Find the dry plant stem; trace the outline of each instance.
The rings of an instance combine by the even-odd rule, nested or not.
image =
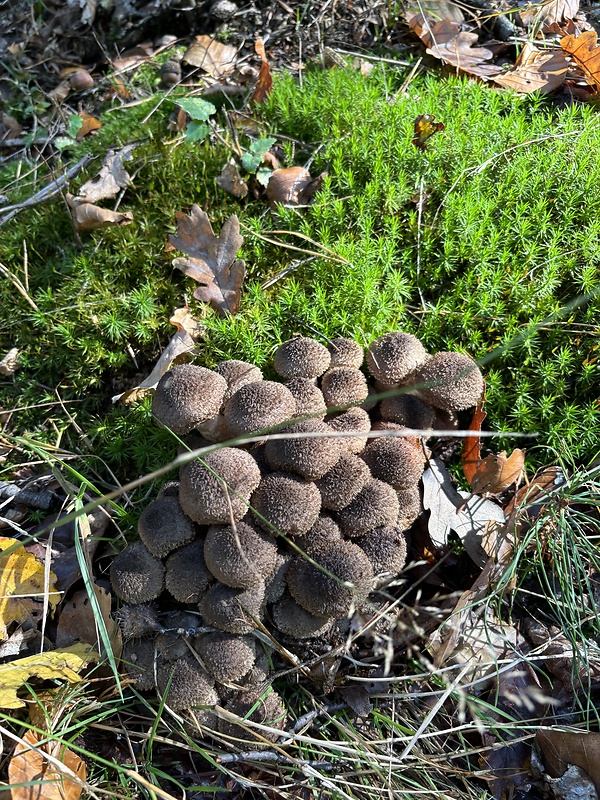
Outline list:
[[[322,249],[322,253],[303,249],[287,243],[271,239],[264,235],[254,231],[242,223],[240,223],[240,227],[247,231],[251,235],[276,246],[283,247],[313,256],[324,258],[328,258],[333,261],[344,264],[348,266],[353,266],[350,262],[334,253],[334,252],[307,236],[298,232],[292,231],[269,231],[268,233],[275,235],[293,235],[303,239]]]
[[[307,766],[317,769],[326,769],[330,770],[334,768],[335,763],[327,761],[312,761],[303,759],[299,759],[295,762],[291,759],[281,755],[273,751],[252,751],[248,752],[235,754],[226,754],[216,759],[218,764],[230,764],[244,762],[261,762],[266,761],[277,764],[282,764],[288,766],[300,765],[304,767]]]
[[[35,311],[39,313],[39,309],[37,305],[30,296],[26,288],[18,277],[2,264],[0,264],[0,274],[5,276],[15,287],[33,309]]]

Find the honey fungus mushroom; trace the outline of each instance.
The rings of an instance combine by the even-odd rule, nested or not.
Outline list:
[[[271,535],[281,534],[286,535],[302,535],[312,527],[317,520],[321,507],[321,497],[316,485],[292,474],[272,473],[263,477],[258,488],[251,497],[251,505],[254,510],[257,524]]]
[[[217,415],[222,404],[227,387],[226,379],[209,369],[190,364],[183,364],[174,367],[160,379],[153,397],[152,412],[160,423],[179,435],[185,435],[200,423]]]
[[[273,428],[290,419],[294,416],[296,409],[296,402],[294,397],[287,387],[280,383],[269,381],[261,381],[247,384],[238,389],[224,405],[223,414],[224,420],[228,428],[234,436],[239,436]]]
[[[192,541],[196,534],[193,523],[184,513],[176,496],[164,496],[151,502],[143,511],[138,522],[138,533],[141,540],[152,554],[162,559],[172,551]]]
[[[262,581],[275,567],[277,551],[275,546],[264,533],[258,532],[247,523],[239,522],[234,527],[229,525],[210,527],[206,536],[204,547],[205,562],[212,575],[223,583],[234,588],[248,588]]]
[[[445,411],[458,411],[465,410],[477,404],[483,395],[484,384],[482,374],[474,360],[468,356],[458,352],[438,352],[425,364],[418,369],[412,377],[412,381],[425,401],[436,407]]]
[[[226,447],[203,456],[202,461],[195,460],[187,464],[181,469],[179,499],[183,512],[200,525],[223,524],[241,520],[247,510],[250,496],[260,482],[260,471],[253,457],[247,452],[237,448]]]
[[[303,420],[281,429],[280,433],[291,434],[296,434],[298,438],[282,439],[269,439],[265,446],[265,456],[270,467],[275,471],[288,472],[294,472],[309,480],[313,480],[321,477],[329,471],[338,460],[341,452],[341,445],[338,439],[323,436],[315,437],[304,437],[303,434],[308,433],[326,434],[331,430],[326,423],[318,420]]]
[[[112,587],[119,598],[126,603],[132,605],[144,604],[157,598],[163,589],[164,577],[164,567],[160,560],[151,554],[142,542],[134,542],[129,545],[114,558],[110,571],[110,576]]]
[[[275,371],[285,379],[300,378],[314,379],[321,375],[329,368],[331,357],[326,347],[310,337],[297,337],[284,342],[276,351],[274,355],[273,364]]]
[[[414,335],[404,332],[396,331],[385,334],[372,342],[368,349],[366,358],[369,369],[374,378],[382,384],[389,386],[394,386],[403,383],[413,371],[427,361],[429,356],[421,342]]]

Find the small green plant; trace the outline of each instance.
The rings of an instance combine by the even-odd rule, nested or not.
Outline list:
[[[241,159],[241,165],[247,173],[255,174],[258,181],[261,185],[266,186],[269,180],[271,174],[271,170],[264,168],[260,168],[263,163],[263,155],[275,144],[276,139],[272,137],[266,137],[251,142],[247,150],[243,152]]]
[[[210,127],[207,123],[210,117],[216,113],[215,106],[199,97],[187,97],[178,100],[178,105],[191,117],[191,121],[186,125],[186,142],[198,142],[204,140],[210,131]]]

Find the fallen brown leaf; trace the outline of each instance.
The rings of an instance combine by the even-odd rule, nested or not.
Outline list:
[[[477,465],[476,471],[471,482],[473,493],[480,494],[485,492],[496,494],[503,491],[522,477],[524,469],[524,452],[516,448],[508,458],[505,451],[498,454],[490,454]]]
[[[462,450],[462,462],[463,472],[470,485],[476,472],[477,466],[481,460],[480,449],[481,451],[481,442],[480,437],[468,437],[464,440]],[[469,426],[469,431],[481,431],[483,423],[487,415],[483,410],[484,399],[477,404],[473,415],[472,420]]]
[[[13,346],[0,361],[0,374],[7,376],[14,374],[19,365],[19,358],[20,350]]]
[[[183,62],[196,66],[214,77],[219,78],[231,72],[235,68],[237,53],[237,49],[233,46],[224,44],[207,35],[195,36],[196,41],[190,46],[183,56]]]
[[[96,203],[102,200],[116,198],[119,192],[131,183],[131,178],[124,166],[124,162],[131,160],[135,145],[128,145],[119,150],[109,150],[98,173],[92,178],[82,185],[76,195],[72,196],[74,205],[86,203]]]
[[[595,30],[584,31],[580,36],[567,35],[560,40],[560,46],[566,54],[571,56],[578,66],[583,70],[586,79],[589,84],[595,87],[596,91],[600,91],[600,46],[597,45],[597,34]]]
[[[62,605],[58,622],[55,644],[57,648],[65,648],[77,643],[89,644],[102,655],[104,649],[101,636],[99,634],[95,613],[86,588],[76,592],[67,602]],[[111,614],[111,596],[110,592],[94,583],[94,591],[100,610],[112,647],[115,658],[119,658],[122,645],[120,632],[120,628]]]
[[[273,81],[268,61],[266,57],[265,48],[262,39],[258,38],[255,43],[255,52],[261,59],[261,64],[257,83],[250,101],[256,104],[260,104],[264,102],[272,91],[273,85]]]
[[[592,644],[588,650],[588,657],[584,659],[578,657],[574,651],[573,644],[558,628],[553,627],[547,628],[540,622],[534,619],[526,617],[521,622],[521,628],[531,643],[536,649],[536,653],[531,655],[532,662],[539,658],[541,667],[547,670],[560,680],[568,693],[572,695],[585,689],[590,683],[596,686],[600,684],[600,658],[596,657],[597,648]]]
[[[86,767],[81,757],[56,741],[41,743],[44,737],[32,730],[27,730],[22,737],[22,741],[17,744],[8,766],[11,800],[78,800],[82,791],[82,786],[71,777],[56,764],[48,760],[43,754],[49,755],[61,763],[82,782],[86,780]],[[36,781],[44,784],[18,786],[18,785]]]
[[[437,132],[445,129],[444,123],[440,122],[435,122],[435,116],[430,114],[418,115],[414,122],[414,132],[415,136],[412,140],[412,144],[420,150],[425,151],[428,139]]]
[[[72,87],[69,81],[63,80],[53,89],[49,93],[49,97],[57,103],[59,104],[63,102],[67,97],[71,91]]]
[[[191,258],[175,258],[172,264],[201,285],[194,292],[194,297],[201,302],[207,302],[222,316],[229,314],[236,314],[239,308],[241,287],[245,274],[245,265],[243,260],[235,258],[243,243],[243,238],[239,232],[239,221],[236,215],[231,215],[222,227],[219,237],[215,237],[208,215],[194,203],[188,216],[181,212],[176,213],[177,223],[177,235],[169,235],[169,242],[177,249]]]
[[[244,198],[248,193],[248,184],[242,179],[237,166],[233,161],[229,161],[223,168],[220,174],[216,179],[217,185],[226,192],[237,198]]]
[[[266,190],[267,198],[273,208],[278,204],[303,205],[307,204],[322,184],[323,180],[327,173],[323,173],[313,179],[307,169],[298,166],[275,170],[271,175]]]
[[[76,134],[76,138],[82,138],[103,126],[100,120],[85,112],[80,112],[79,116],[82,118],[82,124]]]
[[[66,194],[66,199],[72,210],[71,212],[74,228],[77,233],[88,232],[106,227],[114,225],[120,226],[130,224],[133,220],[133,214],[131,211],[125,212],[116,212],[109,209],[105,209],[91,203],[73,204],[73,195]]]
[[[593,782],[597,791],[600,792],[600,733],[581,731],[563,731],[555,729],[544,728],[537,731],[536,738],[536,743],[542,754],[547,771],[554,778],[561,777],[570,765],[578,766],[587,773]]]
[[[543,94],[551,92],[561,86],[564,81],[569,66],[563,52],[556,50],[548,52],[538,50],[530,43],[526,42],[515,64],[514,68],[494,78],[494,83],[521,93],[529,93],[537,91]]]
[[[538,3],[534,3],[529,7],[522,8],[518,9],[521,20],[526,27],[543,23],[550,25],[556,23],[560,24],[566,20],[572,20],[576,15],[579,9],[580,4],[579,0],[547,0],[546,2]]]
[[[124,51],[119,58],[112,61],[113,67],[119,70],[123,70],[129,67],[147,60],[153,56],[155,52],[152,42],[147,41],[141,43],[133,48]]]
[[[449,0],[420,0],[414,3],[410,0],[404,8],[404,15],[407,20],[411,19],[416,14],[424,14],[435,20],[448,20],[459,23],[464,21],[464,15],[459,6]]]

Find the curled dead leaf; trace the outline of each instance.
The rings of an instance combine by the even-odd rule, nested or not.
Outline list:
[[[7,376],[12,375],[18,368],[18,364],[20,351],[18,348],[14,347],[6,353],[6,354],[0,361],[0,374]]]
[[[81,757],[57,741],[43,742],[44,736],[32,730],[27,730],[16,746],[8,767],[11,800],[76,800],[80,797],[86,777],[86,766]],[[46,757],[51,756],[52,761]]]
[[[217,185],[226,192],[240,199],[246,197],[248,193],[248,184],[242,179],[237,166],[233,161],[229,161],[224,167],[220,174],[216,179]]]
[[[66,198],[67,202],[72,208],[72,217],[74,228],[77,233],[88,232],[110,226],[115,225],[120,226],[130,224],[133,220],[133,214],[131,211],[125,212],[116,212],[109,209],[105,209],[90,203],[85,203],[77,205],[71,205],[72,196],[67,194]]]
[[[560,46],[566,54],[572,57],[574,61],[583,71],[587,82],[591,85],[595,87],[596,91],[600,91],[600,46],[597,45],[597,34],[595,30],[589,30],[583,32],[580,36],[576,37],[572,34],[563,37],[560,41]]]
[[[486,492],[494,494],[500,493],[514,483],[518,482],[523,475],[525,452],[516,448],[508,458],[505,451],[498,454],[490,454],[478,464],[471,483],[473,492],[477,494]]]
[[[544,23],[545,25],[560,24],[567,20],[572,20],[576,15],[579,10],[580,0],[546,0],[546,2],[539,3],[535,2],[528,7],[519,9],[519,15],[523,24],[527,27]]]
[[[81,112],[79,115],[82,120],[82,124],[76,134],[76,138],[82,138],[103,126],[100,120],[85,112]]]
[[[539,728],[536,735],[536,744],[542,754],[544,762],[549,774],[554,778],[561,777],[571,764],[583,769],[593,782],[596,789],[600,793],[600,733],[583,731],[566,731],[553,728]]]
[[[98,173],[82,185],[76,195],[72,196],[73,206],[85,203],[96,203],[102,200],[116,198],[120,191],[130,185],[131,178],[123,163],[131,160],[135,145],[128,145],[118,150],[109,150]]]
[[[492,80],[497,84],[521,93],[530,93],[537,91],[543,94],[551,92],[560,87],[564,81],[569,66],[564,54],[561,50],[547,51],[540,51],[530,43],[526,41],[513,69],[499,75]]]
[[[462,453],[462,462],[463,472],[470,485],[476,472],[477,466],[480,461],[481,439],[477,436],[466,437],[463,442]],[[469,426],[469,431],[481,431],[481,427],[487,415],[483,408],[484,399],[477,404],[473,415],[472,420]]]
[[[262,39],[258,38],[255,43],[255,51],[261,59],[261,64],[257,84],[252,95],[251,100],[253,103],[260,104],[264,102],[272,91],[273,85],[273,81],[268,61],[266,57],[265,48]]]
[[[221,77],[231,72],[235,67],[237,55],[237,49],[233,46],[224,44],[207,35],[200,35],[195,37],[196,41],[190,46],[183,56],[182,61],[199,68],[216,78]]]
[[[271,175],[267,185],[266,194],[271,206],[274,207],[278,204],[306,205],[320,188],[327,173],[322,173],[313,179],[308,170],[303,167],[296,166],[287,168],[275,170]]]

